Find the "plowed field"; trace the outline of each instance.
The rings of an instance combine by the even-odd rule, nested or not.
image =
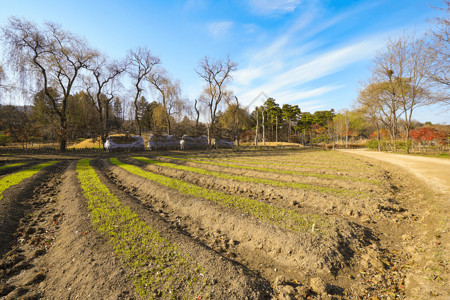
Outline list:
[[[341,152],[302,150],[266,151],[150,152],[84,157],[17,157],[9,156],[0,158],[0,299],[256,299],[401,299],[416,296],[447,296],[448,265],[439,243],[446,227],[433,228],[435,239],[428,241],[434,246],[427,253],[436,252],[428,265],[429,287],[419,290],[409,276],[420,267],[421,251],[413,241],[420,231],[427,230],[421,211],[432,209],[433,193],[404,171],[370,158]]]

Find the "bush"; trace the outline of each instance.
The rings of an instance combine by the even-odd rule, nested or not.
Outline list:
[[[378,141],[376,140],[368,140],[370,141],[366,142],[365,147],[366,147],[372,150],[378,150]]]
[[[0,134],[0,145],[2,146],[6,146],[10,141],[11,143],[11,139],[10,136],[4,134]]]

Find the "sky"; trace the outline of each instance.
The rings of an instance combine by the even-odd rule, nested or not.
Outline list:
[[[224,59],[228,56],[239,65],[229,85],[242,104],[250,108],[263,103],[266,95],[273,98],[280,104],[298,105],[302,111],[352,109],[363,82],[369,78],[373,59],[377,52],[382,50],[389,38],[395,38],[407,32],[420,35],[429,30],[431,24],[427,21],[441,14],[435,7],[443,7],[440,0],[367,0],[362,1],[318,0],[233,0],[222,1],[190,0],[157,1],[153,0],[79,0],[75,1],[61,0],[0,0],[0,26],[4,26],[10,16],[22,17],[39,24],[49,21],[60,24],[62,28],[85,38],[89,44],[111,58],[118,59],[125,57],[129,49],[145,45],[157,56],[173,78],[180,81],[184,96],[193,101],[202,93],[203,83],[195,71],[201,59],[206,56],[212,59]],[[414,118],[422,122],[450,124],[450,111],[441,107],[429,107],[418,110]]]

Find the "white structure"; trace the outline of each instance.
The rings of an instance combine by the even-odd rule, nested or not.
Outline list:
[[[150,134],[149,138],[148,147],[151,150],[175,150],[180,148],[180,140],[172,135],[159,136],[153,135],[155,134]]]
[[[217,139],[213,139],[212,142],[213,146],[217,148],[228,148],[230,149],[234,147],[235,146],[234,141],[230,141]]]
[[[144,140],[141,136],[134,136],[127,137],[119,136],[108,136],[104,145],[105,146],[103,147],[109,151],[111,151],[115,149],[126,148],[145,149],[145,145]],[[122,142],[126,139],[126,143]]]
[[[184,150],[185,149],[206,149],[208,146],[208,141],[206,136],[201,136],[196,138],[190,137],[186,135],[183,135],[182,139],[180,141],[180,149]]]

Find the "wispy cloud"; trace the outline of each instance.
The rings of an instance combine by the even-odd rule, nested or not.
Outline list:
[[[343,87],[342,86],[330,84],[309,89],[302,89],[301,86],[313,81],[318,80],[342,70],[352,64],[361,60],[370,59],[374,54],[367,49],[375,49],[384,45],[384,39],[380,36],[373,36],[365,40],[353,43],[327,52],[317,56],[309,61],[295,65],[294,61],[287,61],[276,64],[267,64],[261,67],[251,67],[240,70],[234,78],[237,86],[237,92],[246,90],[243,94],[239,95],[244,103],[249,103],[262,91],[275,98],[283,103],[292,103],[320,96]],[[256,85],[249,82],[264,81]],[[280,68],[280,64],[291,67],[286,67]]]
[[[284,14],[293,12],[300,4],[302,2],[299,0],[249,0],[249,3],[255,13],[265,15]]]
[[[324,48],[323,44],[329,43],[322,33],[367,8],[363,6],[356,6],[350,10],[322,21],[324,14],[320,8],[310,4],[304,13],[297,16],[295,21],[279,36],[268,45],[262,49],[255,47],[256,51],[249,56],[247,65],[235,73],[233,89],[244,104],[250,104],[262,92],[277,99],[281,103],[303,104],[303,99],[309,103],[330,93],[350,87],[343,85],[339,77],[329,76],[346,70],[356,63],[369,60],[373,57],[375,50],[381,47],[385,43],[386,33],[374,34],[358,38],[347,36],[338,45],[331,49]],[[326,104],[314,103],[311,107],[318,108]],[[252,105],[260,105],[259,100]],[[325,78],[332,80],[327,82]]]
[[[211,35],[215,38],[220,38],[228,34],[234,24],[232,21],[220,21],[218,22],[214,22],[209,24],[207,28],[210,35]]]

